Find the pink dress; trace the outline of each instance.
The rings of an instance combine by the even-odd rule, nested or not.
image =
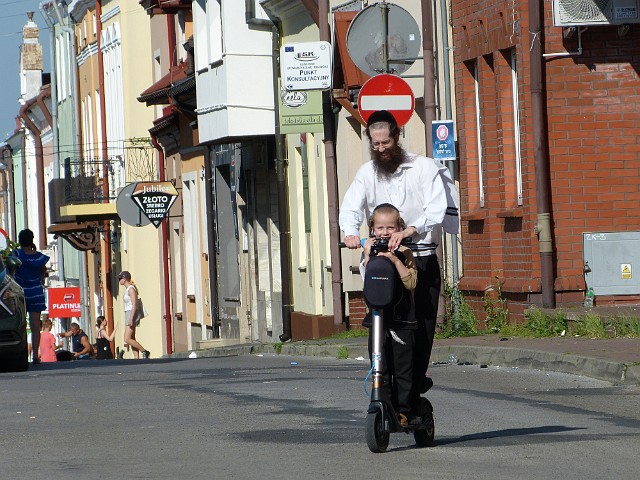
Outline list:
[[[57,358],[55,352],[56,340],[54,336],[51,332],[41,332],[40,347],[39,349],[40,351],[41,362],[57,362]]]

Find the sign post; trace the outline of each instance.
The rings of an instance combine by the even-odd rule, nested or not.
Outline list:
[[[154,226],[158,228],[162,221],[166,216],[177,197],[178,193],[173,183],[164,181],[166,182],[138,182],[131,196],[140,209]]]
[[[358,98],[358,108],[365,123],[373,112],[380,110],[388,110],[394,117],[399,127],[405,125],[414,113],[415,103],[414,93],[408,83],[397,75],[387,74],[381,74],[367,80],[361,89]]]

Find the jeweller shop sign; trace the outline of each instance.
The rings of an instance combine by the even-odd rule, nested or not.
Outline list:
[[[142,212],[157,229],[160,224],[167,215],[171,207],[179,195],[175,187],[172,182],[159,182],[138,182],[131,195],[131,197],[138,206]]]

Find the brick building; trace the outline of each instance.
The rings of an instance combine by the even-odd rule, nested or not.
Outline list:
[[[598,25],[563,27],[554,25],[553,1],[451,0],[451,18],[454,34],[455,85],[460,163],[461,230],[463,245],[463,269],[460,286],[473,306],[481,312],[483,295],[498,283],[511,313],[518,316],[530,305],[558,306],[579,305],[583,300],[586,287],[595,286],[598,304],[639,301],[637,282],[632,275],[635,238],[611,243],[587,241],[615,239],[615,232],[640,232],[640,146],[638,139],[640,132],[640,25]],[[551,267],[546,279],[540,239],[544,236],[544,219],[539,218],[546,201],[550,215],[548,255]],[[586,247],[597,257],[585,269]],[[539,97],[540,115],[536,118],[536,101]],[[550,291],[545,299],[545,280]],[[536,82],[536,67],[542,81]]]

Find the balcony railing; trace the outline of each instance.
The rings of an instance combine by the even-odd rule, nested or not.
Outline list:
[[[110,158],[105,161],[95,158],[73,159],[68,158],[64,160],[64,171],[65,191],[64,202],[68,205],[77,204],[100,203],[117,199],[117,190],[123,186],[124,161],[121,156],[116,158]],[[106,169],[109,190],[107,196],[103,190],[105,169]]]
[[[129,145],[121,149],[122,155],[117,155],[110,157],[105,161],[100,158],[86,158],[79,159],[65,158],[64,163],[64,205],[110,202],[116,199],[120,189],[129,183],[140,181],[156,181],[158,177],[153,148],[148,144],[148,139],[133,139],[128,141]],[[103,187],[106,170],[108,185],[108,193],[106,196]]]

